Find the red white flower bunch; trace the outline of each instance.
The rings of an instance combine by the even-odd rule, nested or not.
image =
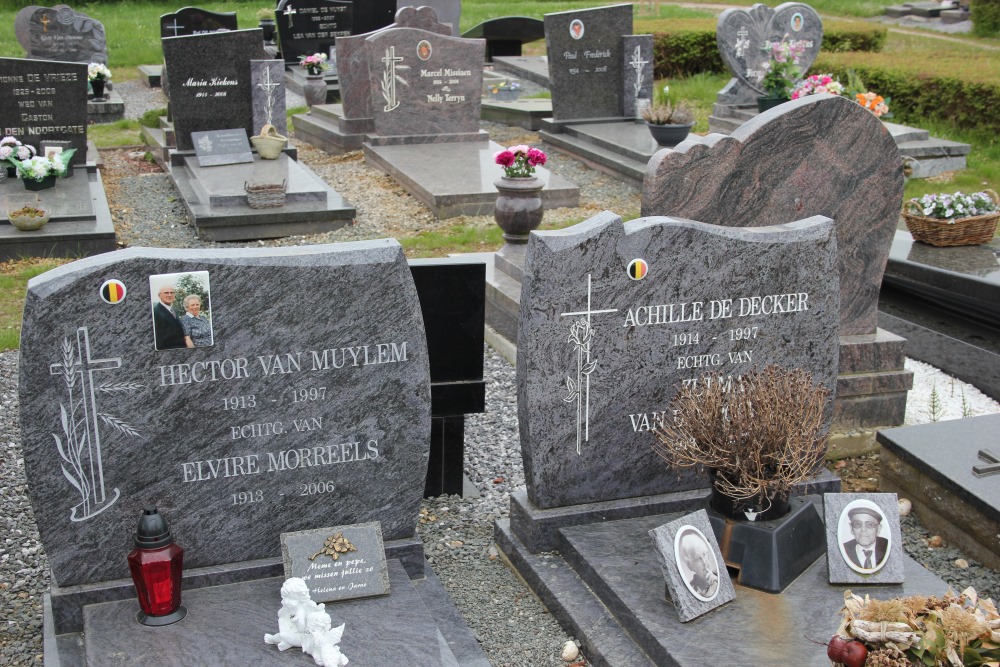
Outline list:
[[[804,96],[824,93],[836,95],[842,95],[845,89],[843,85],[829,74],[820,74],[810,76],[796,84],[791,94],[791,99],[797,99]]]
[[[505,176],[509,178],[530,177],[535,171],[536,166],[544,165],[547,160],[546,154],[539,149],[525,145],[515,145],[494,154],[494,161],[503,168]]]

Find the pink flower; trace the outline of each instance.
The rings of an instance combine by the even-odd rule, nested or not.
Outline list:
[[[521,155],[527,155],[529,151],[529,147],[526,145],[516,145],[508,148],[507,150],[511,152],[516,156]]]
[[[540,165],[544,165],[546,163],[547,157],[544,152],[536,148],[529,148],[527,152],[527,160],[529,165],[533,167]]]
[[[497,152],[494,156],[495,163],[507,168],[513,165],[516,159],[515,154],[510,149]]]

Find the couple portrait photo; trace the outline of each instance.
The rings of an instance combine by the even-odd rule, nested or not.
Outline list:
[[[213,345],[213,333],[211,316],[209,274],[206,270],[193,272],[152,275],[150,281],[154,342],[155,350],[208,347]]]

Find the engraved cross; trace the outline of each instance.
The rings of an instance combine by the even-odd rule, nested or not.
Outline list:
[[[47,33],[47,27],[51,20],[47,15],[43,15],[39,21],[43,26],[43,33]]]
[[[297,13],[297,12],[291,4],[290,4],[285,7],[284,14],[288,18],[287,24],[288,28],[293,28],[293,15]]]
[[[178,36],[179,30],[186,27],[178,24],[176,16],[174,17],[172,25],[171,23],[164,27],[169,29],[173,29],[174,37]]]

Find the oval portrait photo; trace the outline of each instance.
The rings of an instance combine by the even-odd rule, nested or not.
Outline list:
[[[720,588],[719,573],[719,564],[709,542],[699,529],[691,525],[681,526],[674,539],[674,551],[677,568],[686,586],[693,596],[702,601],[711,601],[717,596]]]
[[[871,574],[880,570],[885,564],[891,549],[891,533],[884,513],[874,502],[864,499],[857,499],[846,505],[838,521],[838,538],[842,557],[851,569],[862,574]]]

